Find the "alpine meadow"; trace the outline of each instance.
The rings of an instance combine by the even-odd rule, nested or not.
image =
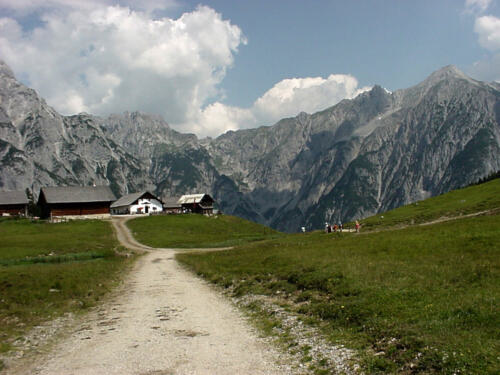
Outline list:
[[[325,0],[305,1],[154,0],[28,1],[0,0],[0,375],[441,375],[500,375],[500,0],[378,1]]]
[[[259,326],[267,325],[268,332],[273,335],[286,347],[302,354],[302,361],[319,373],[329,373],[333,370],[326,358],[310,356],[310,347],[298,344],[297,340],[276,316],[276,311],[281,308],[305,323],[315,325],[332,345],[342,344],[359,350],[359,357],[367,374],[390,373],[495,374],[500,370],[498,358],[499,349],[500,241],[500,178],[488,183],[456,191],[407,206],[365,220],[366,228],[359,234],[346,232],[297,234],[260,243],[244,245],[229,251],[194,254],[178,254],[177,259],[198,274],[214,283],[249,311]]]

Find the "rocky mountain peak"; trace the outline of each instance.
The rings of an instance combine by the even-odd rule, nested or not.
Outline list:
[[[294,231],[303,226],[309,229],[321,228],[325,222],[344,222],[369,215],[466,185],[500,169],[499,85],[472,80],[454,66],[447,66],[430,75],[425,81],[410,88],[391,92],[378,85],[352,99],[346,99],[324,111],[282,119],[272,126],[228,132],[214,139],[198,140],[195,135],[183,134],[171,129],[162,117],[138,112],[127,112],[103,118],[86,114],[62,116],[45,104],[35,91],[16,81],[11,69],[0,61],[0,189],[13,190],[42,186],[87,184],[94,181],[111,185],[116,194],[150,189],[161,196],[173,196],[198,191],[212,193],[223,212],[251,219],[285,231]]]
[[[465,74],[459,69],[454,65],[450,64],[450,65],[445,66],[431,74],[432,75],[437,75],[448,76],[452,75],[457,76],[465,76]]]
[[[4,61],[0,59],[0,77],[4,78],[5,77],[15,79],[15,76],[12,70]]]
[[[372,95],[380,95],[384,96],[388,94],[391,94],[386,89],[381,86],[377,84],[372,87],[373,88],[369,91],[371,94]]]
[[[457,79],[463,79],[471,82],[475,82],[473,80],[455,66],[453,65],[448,65],[432,73],[427,79],[423,81],[423,84],[432,85],[444,80]]]
[[[406,89],[398,90],[394,93],[397,104],[400,107],[407,107],[414,106],[419,103],[429,92],[438,86],[440,86],[439,90],[443,90],[446,91],[446,95],[451,95],[455,94],[459,87],[476,86],[484,84],[469,77],[455,66],[453,65],[447,65],[428,76],[425,80],[414,86]]]

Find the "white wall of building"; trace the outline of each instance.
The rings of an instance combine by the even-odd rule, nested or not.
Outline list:
[[[130,213],[132,214],[136,214],[140,213],[142,214],[147,213],[162,212],[163,208],[162,203],[155,199],[139,199],[137,203],[138,204],[131,205],[130,208]]]

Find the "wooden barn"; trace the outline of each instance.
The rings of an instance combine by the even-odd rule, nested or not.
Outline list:
[[[165,213],[174,214],[178,214],[182,213],[182,207],[180,203],[179,202],[179,198],[177,197],[169,197],[163,199],[163,208]]]
[[[21,191],[6,191],[4,192],[0,192],[0,215],[26,216],[27,216],[28,212],[28,199],[25,192]]]
[[[183,211],[208,215],[213,215],[213,208],[214,200],[210,195],[206,194],[193,194],[191,195],[184,195],[179,199],[178,203],[181,204]]]
[[[47,187],[41,188],[37,204],[40,206],[42,212],[41,214],[42,218],[47,218],[65,216],[100,215],[109,214],[111,203],[117,199],[108,186],[69,186],[67,187]]]
[[[158,198],[149,192],[145,191],[146,192],[141,192],[129,194],[122,197],[116,201],[111,204],[111,214],[141,214],[158,213],[163,211],[163,202]]]

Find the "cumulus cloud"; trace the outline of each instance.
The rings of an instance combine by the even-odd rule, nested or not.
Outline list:
[[[120,5],[111,5],[112,0],[0,0],[0,5],[15,12],[38,12],[42,21],[36,28],[26,29],[13,16],[0,18],[0,55],[27,84],[35,89],[62,114],[85,112],[100,115],[135,110],[162,115],[173,127],[182,132],[192,132],[200,136],[216,136],[226,131],[272,124],[282,118],[293,116],[302,111],[311,113],[335,104],[345,98],[352,98],[362,91],[353,76],[340,74],[327,77],[292,78],[280,81],[260,97],[247,109],[222,104],[220,85],[239,48],[246,40],[241,30],[209,7],[201,6],[174,19],[166,17],[156,19],[150,11],[175,4],[174,0],[140,2],[147,10],[143,11],[123,4],[132,4],[133,0],[123,0]]]
[[[327,78],[315,77],[285,79],[279,82],[257,99],[250,108],[241,108],[228,106],[218,102],[209,106],[202,111],[200,117],[202,123],[209,124],[210,128],[217,128],[221,132],[264,125],[270,125],[283,118],[295,116],[300,112],[314,113],[336,104],[343,99],[350,99],[365,91],[370,89],[370,87],[359,88],[357,79],[350,75],[331,75]]]
[[[500,18],[493,16],[489,15],[476,18],[475,22],[474,31],[478,34],[479,38],[479,42],[481,46],[492,51],[499,50],[500,48]]]
[[[257,120],[251,110],[249,109],[226,105],[219,102],[217,102],[209,105],[200,111],[197,123],[192,124],[191,127],[196,134],[210,136],[219,135],[228,131],[254,127],[258,125]]]
[[[257,117],[271,121],[275,121],[281,118],[291,116],[297,114],[297,108],[301,111],[312,113],[326,108],[337,103],[342,99],[355,97],[361,92],[366,90],[367,88],[358,89],[358,80],[351,75],[333,74],[325,79],[320,77],[308,78],[296,78],[283,80],[275,85],[256,101],[253,107],[253,111]]]
[[[487,10],[490,5],[492,1],[493,0],[466,0],[465,3],[465,8],[467,12],[474,13],[481,13]]]
[[[465,9],[466,13],[473,14],[475,18],[474,27],[474,31],[478,36],[478,41],[481,46],[490,52],[485,54],[483,58],[475,63],[467,69],[469,74],[474,78],[485,81],[500,81],[500,18],[490,15],[483,15],[492,4],[492,0],[466,0],[465,5]]]
[[[52,105],[65,115],[83,111],[98,114],[135,110],[162,114],[169,122],[180,125],[195,122],[199,112],[208,99],[218,96],[218,86],[231,65],[238,47],[246,41],[241,30],[210,8],[202,6],[175,19],[166,18],[152,19],[146,12],[134,11],[127,7],[101,5],[91,10],[75,7],[67,11],[47,12],[42,14],[43,25],[26,33],[14,18],[0,18],[0,52],[2,58]]]

